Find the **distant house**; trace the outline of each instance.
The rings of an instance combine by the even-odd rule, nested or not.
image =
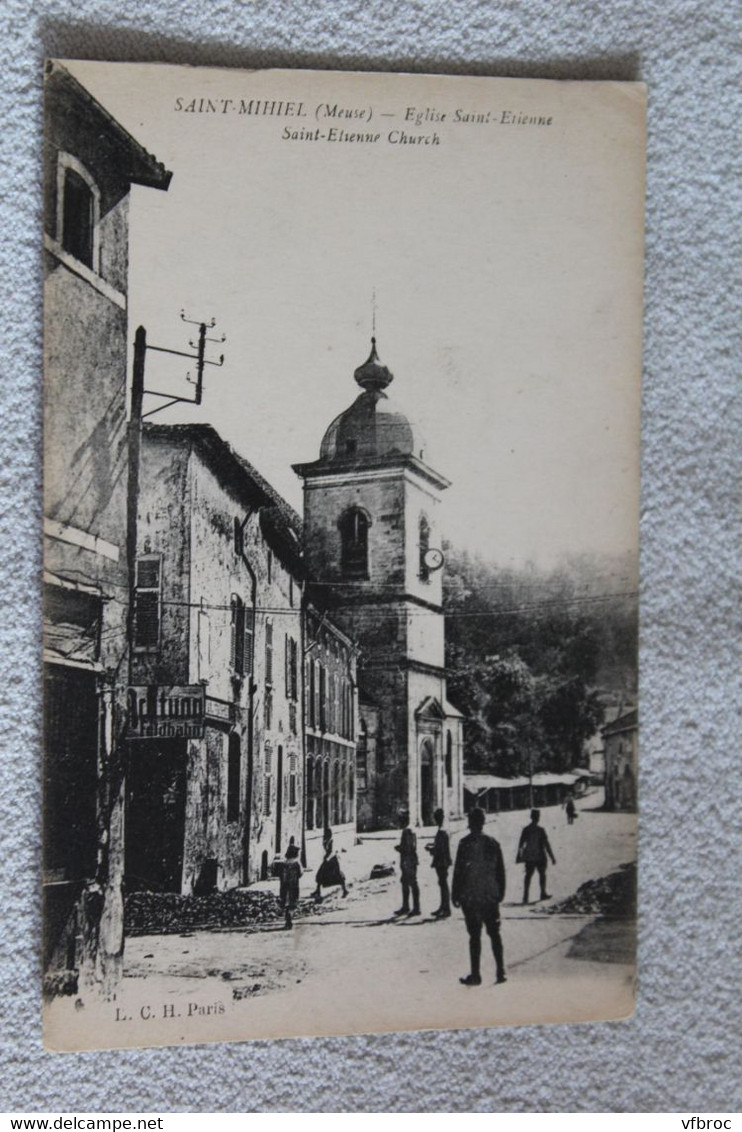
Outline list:
[[[44,543],[45,819],[43,864],[46,989],[74,991],[79,980],[114,985],[121,970],[123,947],[123,733],[128,672],[127,629],[129,581],[127,562],[127,320],[129,195],[132,183],[166,191],[172,176],[58,62],[47,67],[45,92],[44,349]]]
[[[636,709],[619,716],[603,728],[602,732],[604,744],[605,772],[605,809],[633,812],[637,809],[638,716]]]

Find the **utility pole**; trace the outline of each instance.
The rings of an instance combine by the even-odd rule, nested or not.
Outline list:
[[[529,740],[528,745],[529,777],[529,805],[531,809],[534,807],[533,780],[533,750],[531,742]]]
[[[129,683],[133,684],[133,657],[136,610],[137,519],[138,514],[142,423],[144,419],[177,403],[201,404],[203,393],[203,376],[205,365],[221,367],[225,359],[222,354],[217,361],[206,360],[205,354],[207,342],[223,343],[227,337],[209,338],[206,331],[216,326],[213,318],[207,323],[187,319],[182,309],[180,319],[187,324],[198,326],[198,341],[188,341],[193,353],[148,344],[145,327],[138,327],[135,336],[132,376],[131,407],[128,431],[128,450],[129,458],[127,504],[127,564],[129,576],[128,644],[129,648]],[[196,362],[196,378],[194,382],[188,373],[185,379],[195,387],[193,398],[145,388],[145,363],[148,350],[186,358]],[[143,409],[145,395],[163,399],[164,403],[144,414]]]
[[[145,360],[147,346],[145,328],[140,326],[135,333],[130,416],[128,428],[128,454],[129,458],[127,500],[127,563],[129,586],[128,633],[129,683],[133,683],[133,644],[134,640],[137,542],[137,523],[142,414],[143,407]]]

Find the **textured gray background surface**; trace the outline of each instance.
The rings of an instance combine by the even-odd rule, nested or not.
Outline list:
[[[103,0],[3,0],[2,21],[5,61],[2,99],[2,399],[2,608],[0,768],[2,871],[0,1110],[381,1111],[715,1111],[739,1108],[739,988],[734,986],[734,953],[739,941],[739,891],[734,868],[740,691],[739,577],[740,393],[733,366],[739,355],[739,62],[735,62],[735,6],[726,0],[638,0],[533,2],[344,0],[286,3],[275,0],[131,0],[119,14]],[[39,1014],[39,801],[38,662],[40,298],[40,84],[42,55],[231,65],[384,69],[563,78],[641,79],[649,83],[649,124],[642,528],[642,692],[640,994],[636,1017],[623,1023],[61,1055],[42,1052]]]

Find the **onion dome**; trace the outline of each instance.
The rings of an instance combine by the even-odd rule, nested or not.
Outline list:
[[[355,380],[363,390],[350,407],[337,417],[327,429],[321,445],[320,459],[324,461],[352,461],[396,455],[415,455],[422,458],[423,442],[416,434],[406,415],[396,407],[384,391],[393,382],[393,374],[380,362],[376,347],[376,341],[373,337],[370,356],[354,373]]]
[[[382,391],[393,381],[393,375],[388,368],[382,365],[379,359],[376,347],[376,339],[372,336],[371,341],[372,346],[370,355],[366,361],[354,371],[354,380],[365,390]]]

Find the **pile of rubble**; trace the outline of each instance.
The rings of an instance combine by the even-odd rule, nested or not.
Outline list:
[[[277,893],[251,890],[233,890],[198,896],[185,896],[167,893],[140,892],[129,894],[125,902],[125,933],[130,936],[154,934],[175,934],[187,931],[210,929],[249,927],[283,921],[284,913],[281,909]],[[322,909],[309,898],[301,900],[297,909],[299,915],[314,914]]]
[[[595,914],[609,918],[628,919],[636,917],[636,863],[622,865],[619,870],[605,877],[591,880],[580,886],[576,893],[565,900],[540,910],[547,914],[565,913],[590,915]]]

